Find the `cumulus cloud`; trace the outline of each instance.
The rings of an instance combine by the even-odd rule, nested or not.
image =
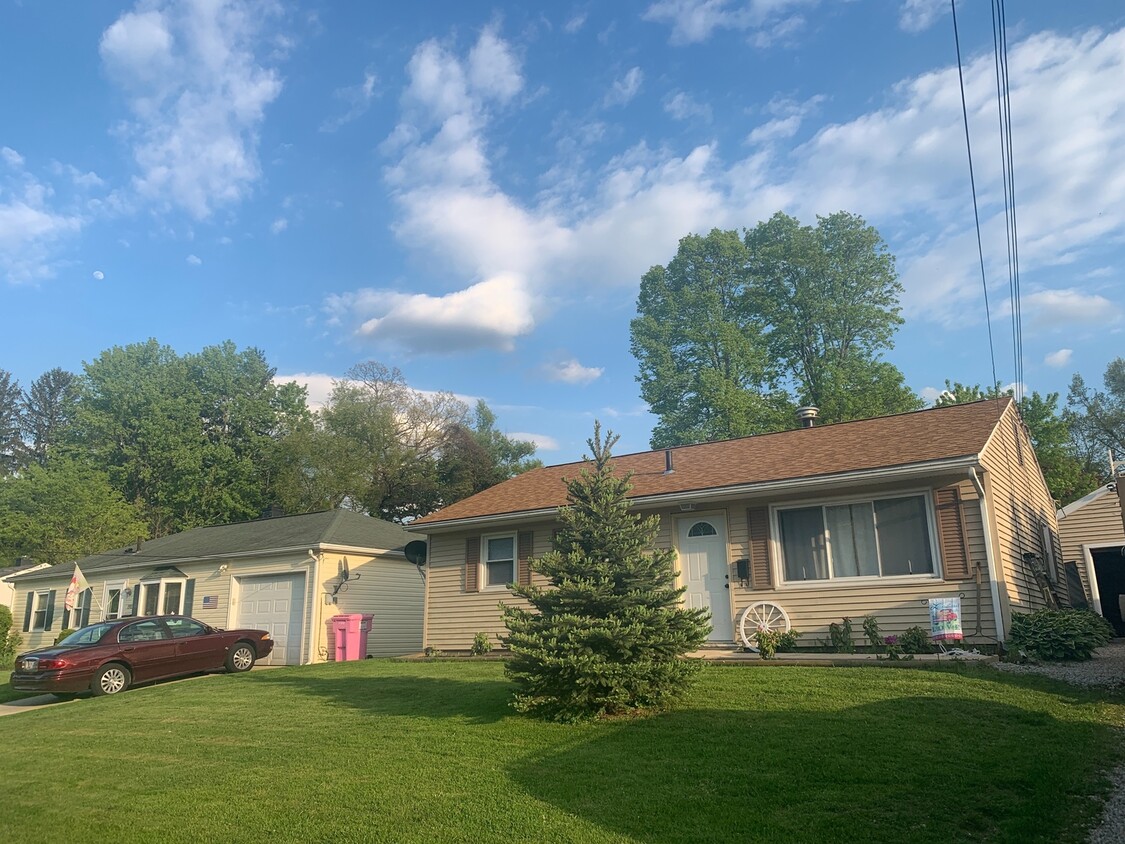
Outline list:
[[[279,96],[282,86],[281,76],[265,56],[273,48],[263,30],[277,14],[272,0],[224,0],[187,4],[146,0],[122,15],[101,34],[100,53],[108,74],[126,94],[133,117],[119,126],[120,136],[130,145],[137,171],[132,183],[137,194],[149,201],[179,206],[198,219],[207,218],[215,208],[239,202],[248,195],[259,178],[258,135],[267,107]]]
[[[553,437],[545,434],[541,434],[521,432],[513,432],[506,435],[509,439],[532,443],[536,446],[537,450],[544,451],[557,451],[560,447],[558,441]]]
[[[643,71],[638,67],[631,67],[624,76],[614,81],[609,92],[606,94],[604,102],[607,107],[624,105],[633,99],[639,91],[643,82]]]
[[[604,368],[583,366],[576,358],[568,358],[547,363],[542,368],[543,375],[552,381],[573,384],[586,385],[596,380],[604,373]]]
[[[1045,364],[1053,368],[1061,368],[1068,365],[1073,355],[1073,350],[1068,348],[1062,348],[1046,355],[1044,359]]]
[[[899,11],[899,27],[908,33],[917,33],[925,30],[950,11],[950,4],[944,0],[904,0]]]
[[[203,263],[202,259],[197,256],[193,254],[189,254],[186,259],[187,263],[193,266],[198,266]]]
[[[275,219],[271,224],[270,229],[271,233],[277,235],[284,231],[288,228],[288,221],[285,217]]]
[[[278,385],[294,382],[306,388],[308,397],[307,401],[310,409],[319,410],[325,406],[336,383],[343,380],[327,374],[298,372],[290,374],[278,374],[274,376],[273,382]]]
[[[676,91],[665,99],[663,105],[665,112],[677,120],[685,121],[697,118],[709,123],[712,118],[712,111],[710,105],[698,102],[687,93],[682,91]]]
[[[570,34],[574,34],[581,30],[587,19],[587,14],[583,12],[574,15],[566,21],[563,28],[566,33]]]
[[[671,43],[680,45],[704,42],[717,30],[730,30],[748,33],[752,44],[757,47],[768,47],[777,40],[791,35],[805,25],[803,17],[793,11],[799,7],[816,5],[817,0],[751,0],[741,3],[724,0],[659,0],[648,7],[643,16],[647,20],[671,26]]]
[[[104,280],[105,276],[103,272],[99,270],[97,270],[92,273],[92,277],[96,280]]]
[[[78,211],[62,208],[52,185],[26,170],[24,157],[11,147],[1,147],[0,152],[0,232],[0,273],[11,283],[29,283],[51,278],[56,274],[59,262],[54,253],[59,243],[79,234],[84,224],[84,218]]]
[[[1121,308],[1102,295],[1068,288],[1040,291],[1021,298],[1023,315],[1031,314],[1031,324],[1038,327],[1065,325],[1105,325],[1121,318]]]

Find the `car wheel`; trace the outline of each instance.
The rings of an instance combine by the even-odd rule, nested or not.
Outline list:
[[[91,683],[91,691],[94,696],[110,695],[119,693],[127,689],[131,682],[131,674],[128,668],[118,663],[109,663],[99,668],[95,673]]]
[[[239,642],[230,649],[226,661],[227,672],[238,673],[249,671],[255,663],[256,659],[256,654],[254,649],[248,642]]]

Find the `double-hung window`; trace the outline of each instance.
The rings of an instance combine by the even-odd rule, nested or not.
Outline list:
[[[183,595],[185,583],[184,579],[163,579],[158,581],[149,581],[141,582],[138,587],[141,591],[140,606],[139,614],[146,616],[180,614],[183,610]]]
[[[501,536],[487,536],[482,539],[483,546],[482,551],[483,587],[488,588],[503,588],[516,580],[516,535],[503,535]]]
[[[41,591],[34,593],[30,616],[31,620],[30,631],[43,631],[47,629],[48,618],[49,614],[51,591]]]
[[[784,579],[788,582],[838,580],[936,574],[926,495],[917,495],[831,503],[777,510],[777,518]]]

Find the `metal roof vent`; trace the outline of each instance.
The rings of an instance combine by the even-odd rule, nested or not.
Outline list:
[[[817,407],[813,406],[804,406],[796,409],[796,415],[801,427],[806,428],[814,427],[819,411]]]

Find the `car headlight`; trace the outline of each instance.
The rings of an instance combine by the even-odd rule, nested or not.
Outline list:
[[[271,639],[271,637],[270,633],[266,632],[261,636],[261,640],[267,640]]]

